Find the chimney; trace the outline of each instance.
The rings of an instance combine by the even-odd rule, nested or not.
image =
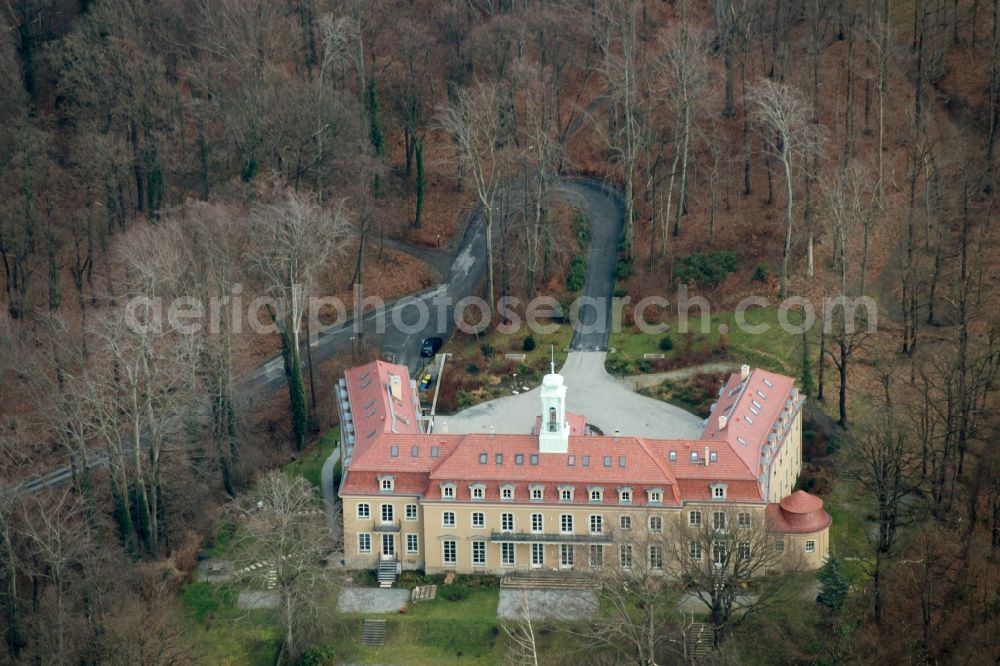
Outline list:
[[[741,379],[744,380],[748,378],[750,371],[750,366],[744,363],[741,367]]]
[[[447,434],[448,432],[448,426],[447,422],[443,422],[442,424],[441,431],[442,434]]]
[[[710,453],[709,448],[707,445],[704,449],[704,461],[706,468],[709,464],[709,457]]]
[[[495,432],[495,427],[492,425],[490,425],[489,430],[489,434],[491,438],[494,436]]]
[[[617,427],[614,431],[614,440],[617,441],[619,440],[620,434],[620,429],[617,429]]]
[[[725,429],[727,425],[728,419],[727,415],[723,414],[718,417],[718,428],[720,431]]]
[[[401,382],[400,377],[394,374],[390,374],[389,379],[390,393],[393,399],[402,403]]]

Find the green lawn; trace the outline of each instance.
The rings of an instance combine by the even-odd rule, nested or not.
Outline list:
[[[322,436],[317,444],[301,452],[295,460],[287,464],[284,468],[285,473],[291,476],[302,476],[316,488],[320,490],[320,480],[322,468],[324,463],[333,451],[336,444],[340,437],[339,425],[330,429]]]
[[[279,635],[272,611],[240,611],[235,605],[238,590],[228,585],[216,585],[197,581],[188,584],[180,593],[179,602],[185,625],[184,635],[195,654],[199,663],[218,665],[266,665],[273,664],[277,655]]]
[[[678,359],[688,355],[692,357],[726,359],[785,373],[798,374],[801,354],[801,335],[788,333],[780,327],[778,308],[755,308],[745,311],[746,327],[737,326],[735,311],[718,312],[711,315],[708,330],[702,330],[700,317],[695,309],[688,321],[688,333],[680,332],[677,317],[668,317],[664,322],[671,328],[663,334],[641,333],[633,326],[622,326],[622,330],[610,336],[609,347],[616,350],[608,356],[609,371],[620,371],[629,361],[633,365],[642,360],[644,354],[664,354],[666,359]],[[666,351],[660,349],[660,340],[669,336],[674,347]],[[769,327],[766,333],[751,333],[743,328],[765,325]],[[788,312],[788,322],[794,325],[800,321],[796,312]],[[727,330],[723,338],[720,329],[723,325]]]

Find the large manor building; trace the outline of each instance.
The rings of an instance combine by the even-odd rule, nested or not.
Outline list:
[[[704,525],[767,525],[767,547],[793,555],[808,569],[820,568],[828,552],[830,517],[819,498],[793,489],[802,466],[802,398],[790,377],[744,366],[724,384],[699,439],[691,440],[593,434],[584,417],[565,410],[567,386],[554,369],[542,381],[539,411],[532,434],[505,434],[501,423],[484,433],[454,434],[434,431],[432,419],[422,414],[416,387],[403,366],[377,361],[348,370],[336,388],[345,466],[339,493],[342,500],[345,562],[351,568],[375,568],[389,560],[401,568],[440,572],[501,574],[524,569],[580,569],[612,563],[626,567],[643,554],[627,545],[629,534],[663,529],[668,522],[697,529]],[[691,540],[690,557],[713,557]]]

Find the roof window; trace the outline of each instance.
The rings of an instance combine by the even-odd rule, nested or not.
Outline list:
[[[397,458],[399,454],[399,446],[395,445],[393,445],[390,450],[390,454],[392,458]]]

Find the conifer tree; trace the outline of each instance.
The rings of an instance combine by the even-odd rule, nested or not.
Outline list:
[[[824,606],[830,611],[837,611],[844,605],[848,592],[848,583],[841,572],[840,561],[832,552],[828,557],[826,562],[817,575],[820,585],[820,589],[816,599],[818,603]]]

